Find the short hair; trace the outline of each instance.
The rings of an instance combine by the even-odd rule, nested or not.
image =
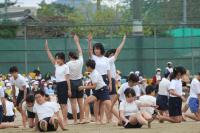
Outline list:
[[[10,66],[9,72],[11,73],[18,72],[18,68],[16,66],[12,66],[11,68]]]
[[[131,88],[127,88],[124,92],[125,97],[129,97],[131,95],[133,97],[137,96],[136,95],[135,91]]]
[[[105,57],[109,57],[111,54],[115,54],[116,50],[117,49],[110,49],[105,53]]]
[[[35,99],[34,95],[29,95],[27,96],[25,101],[28,103],[34,103]]]
[[[128,76],[128,81],[131,81],[135,83],[139,81],[139,78],[136,74],[132,73]]]
[[[154,86],[150,85],[146,87],[145,91],[147,95],[150,94],[155,91],[155,90]]]
[[[39,90],[35,92],[35,97],[38,93],[39,94],[44,97],[45,96],[45,92],[43,90]]]
[[[101,43],[96,43],[93,47],[93,53],[95,54],[94,50],[97,49],[99,49],[101,53],[101,55],[104,55],[105,54],[105,50],[103,44]]]
[[[178,74],[180,73],[182,75],[186,74],[186,69],[185,68],[181,66],[176,66],[178,67],[174,67],[173,72],[170,76],[170,80],[175,79]]]
[[[171,72],[167,71],[164,73],[164,77],[167,78],[169,77],[170,73]]]
[[[61,59],[61,60],[65,61],[65,54],[62,52],[57,53],[55,54],[55,58]]]
[[[78,59],[77,53],[73,51],[70,51],[68,55],[70,57],[76,60]]]
[[[96,64],[94,60],[89,59],[86,63],[86,66],[91,68],[94,69],[95,69]]]

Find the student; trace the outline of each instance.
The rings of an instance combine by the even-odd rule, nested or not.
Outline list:
[[[197,76],[197,77],[194,78],[191,83],[190,93],[188,105],[192,114],[187,113],[183,115],[185,116],[196,121],[200,121],[200,112],[199,107],[200,91],[200,71]]]
[[[22,119],[23,127],[26,128],[26,121],[28,117],[28,122],[29,128],[34,128],[35,126],[35,113],[33,111],[33,107],[35,102],[35,98],[34,95],[28,95],[22,105]]]
[[[173,73],[173,63],[171,62],[167,62],[167,66],[165,70],[165,73],[171,73],[169,74]]]
[[[53,65],[55,65],[55,73],[56,81],[57,89],[56,87],[57,93],[58,103],[60,104],[65,126],[67,123],[67,103],[68,97],[71,97],[71,88],[69,76],[70,75],[69,70],[69,65],[68,67],[65,63],[65,54],[63,53],[57,53],[54,58],[49,49],[47,40],[46,39],[45,48],[46,50],[49,58]]]
[[[151,118],[150,114],[144,112],[140,112],[139,108],[143,106],[150,107],[152,106],[150,105],[143,105],[140,101],[134,100],[136,99],[135,95],[136,97],[135,91],[131,88],[127,88],[124,93],[126,99],[120,103],[120,109],[119,107],[120,113],[120,117],[122,121],[124,128],[141,128],[143,124],[144,125],[148,125],[148,119],[152,119]]]
[[[82,50],[80,46],[79,37],[76,35],[74,35],[74,41],[77,47],[79,55],[77,56],[76,52],[69,52],[69,54],[68,54],[70,61],[66,63],[69,67],[70,76],[70,80],[72,91],[72,95],[70,99],[71,106],[74,122],[74,124],[77,124],[77,101],[80,111],[80,123],[83,123],[84,116],[83,97],[83,91],[80,91],[78,90],[79,86],[82,86],[82,80],[83,74],[82,76],[83,59],[83,54]]]
[[[185,68],[181,67],[175,67],[172,74],[169,90],[169,117],[167,116],[160,116],[158,117],[160,121],[168,121],[174,123],[180,123],[182,120],[182,101],[185,101],[185,99],[182,94],[182,83],[181,79],[184,74],[186,74],[186,72]]]
[[[5,98],[6,110],[6,114],[4,114],[3,118],[3,122],[14,122],[15,112],[15,110],[13,102],[11,102],[9,97],[5,92]]]
[[[54,82],[50,81],[48,82],[48,86],[46,82],[44,85],[45,86],[44,89],[45,93],[51,96],[52,96],[56,93],[55,92],[53,88],[53,83]]]
[[[36,129],[40,129],[38,130],[42,132],[52,131],[56,131],[59,125],[63,131],[64,129],[65,131],[64,126],[61,117],[59,115],[59,108],[57,104],[58,103],[52,102],[47,102],[45,99],[45,92],[43,91],[37,91],[35,94],[36,105],[35,103],[33,107],[33,112],[37,113],[36,114]]]
[[[27,87],[26,89],[27,84],[25,79],[22,75],[18,73],[18,68],[16,66],[12,66],[14,67],[11,67],[9,71],[10,71],[10,73],[12,76],[10,81],[12,86],[13,98],[13,102],[14,104],[17,108],[20,113],[21,113],[22,109],[22,106],[23,100],[24,102],[27,95]],[[15,87],[19,88],[19,93],[16,99],[16,96],[15,98],[16,93],[16,89]]]
[[[85,86],[81,86],[79,87],[79,91],[94,89],[94,93],[86,99],[84,109],[85,112],[89,112],[89,103],[93,102],[98,100],[104,104],[101,104],[100,109],[104,108],[101,106],[105,105],[108,111],[109,110],[111,109],[111,101],[109,95],[109,91],[102,77],[95,68],[96,64],[94,60],[89,60],[86,62],[86,66],[87,72],[90,72],[90,74],[89,76],[92,82],[92,85]],[[95,119],[98,124],[99,120],[97,113],[98,113],[98,111],[94,106],[95,112]],[[102,125],[103,121],[102,118],[103,110],[100,110],[100,122]],[[111,116],[110,112],[107,112],[108,120],[110,120]],[[85,116],[86,120],[85,122],[89,122],[89,116]]]
[[[158,104],[158,108],[160,115],[168,115],[168,102],[169,92],[168,92],[170,85],[169,77],[170,73],[168,72],[164,74],[164,76],[159,84],[158,95],[156,101],[157,106]]]

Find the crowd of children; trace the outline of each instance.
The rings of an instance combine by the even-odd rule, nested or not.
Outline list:
[[[74,41],[78,51],[78,54],[72,50],[68,54],[69,61],[66,64],[65,55],[63,52],[57,53],[53,56],[49,48],[47,39],[45,45],[45,49],[49,58],[55,69],[55,80],[47,80],[41,79],[41,75],[37,72],[35,80],[31,80],[19,74],[18,68],[14,66],[10,68],[8,78],[3,80],[0,74],[0,128],[17,127],[19,126],[14,124],[15,116],[15,111],[19,111],[21,115],[23,128],[26,128],[28,119],[28,127],[41,131],[56,131],[59,127],[64,130],[68,123],[68,119],[73,119],[75,124],[86,124],[93,121],[98,124],[111,123],[113,122],[113,117],[115,117],[119,126],[123,126],[125,128],[140,128],[144,125],[147,125],[150,129],[152,121],[157,120],[160,122],[168,121],[174,123],[179,123],[189,118],[200,122],[199,97],[200,99],[200,72],[190,82],[188,73],[185,68],[181,66],[173,67],[172,62],[168,62],[163,75],[161,69],[157,67],[155,76],[152,77],[152,81],[149,85],[147,81],[139,71],[131,72],[123,84],[120,80],[119,71],[116,70],[115,62],[121,51],[126,41],[126,35],[124,35],[121,43],[117,49],[111,49],[106,52],[102,43],[96,43],[93,47],[92,43],[93,39],[92,34],[88,34],[88,47],[89,59],[85,61],[87,76],[83,77],[82,70],[84,63],[83,54],[78,36],[74,34]],[[185,89],[190,94],[187,101],[186,98]],[[185,108],[182,108],[182,102],[186,102]],[[71,113],[68,112],[69,102]],[[185,112],[189,108],[191,113]],[[59,113],[61,110],[62,116]]]

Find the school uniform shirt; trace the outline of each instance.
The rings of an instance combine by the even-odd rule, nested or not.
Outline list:
[[[130,103],[129,103],[125,100],[126,101],[122,101],[120,104],[119,110],[122,111],[124,111],[124,116],[130,116],[138,112],[139,110],[138,105],[141,103],[138,101],[134,101]]]
[[[173,68],[166,67],[166,70],[170,73],[174,72],[173,71]]]
[[[76,60],[72,60],[67,63],[68,67],[69,65],[70,80],[77,80],[82,78],[83,77],[82,73],[83,61],[83,56],[78,56],[80,57]]]
[[[170,86],[170,81],[168,79],[164,78],[163,77],[160,83],[159,82],[159,87],[158,94],[161,95],[168,96],[169,95],[168,91]]]
[[[0,87],[0,105],[2,105],[1,97],[2,98],[4,98],[4,94],[5,95],[3,87]]]
[[[33,112],[37,114],[39,121],[45,119],[43,118],[51,117],[55,114],[54,113],[58,112],[59,110],[58,104],[54,102],[44,102],[46,103],[41,104],[43,105],[35,104],[34,103]]]
[[[194,78],[191,83],[190,92],[190,96],[188,97],[197,98],[198,98],[198,96],[200,93],[200,83],[198,79]]]
[[[14,111],[14,106],[13,102],[11,102],[7,100],[5,101],[6,107],[6,116],[14,116],[14,112],[13,109]]]
[[[92,59],[95,61],[96,65],[95,69],[99,72],[100,75],[106,75],[109,73],[106,71],[110,70],[110,66],[108,58],[107,58],[104,56],[99,57],[95,55],[92,55]]]
[[[90,74],[89,76],[93,84],[94,84],[95,82],[96,86],[95,90],[98,90],[104,87],[105,86],[106,86],[105,82],[104,82],[102,77],[96,69],[94,69]]]
[[[22,104],[22,110],[25,111],[33,112],[33,107],[28,107],[26,103],[26,102],[25,100]]]
[[[136,96],[139,96],[141,91],[140,90],[139,86],[138,85],[131,87],[127,84],[129,83],[127,82],[123,84],[122,84],[120,88],[117,93],[118,93],[119,97],[119,100],[122,101],[126,101],[126,99],[124,93],[127,88],[131,88],[135,90]]]
[[[152,96],[148,95],[144,95],[140,97],[139,100],[141,103],[141,104],[150,105],[156,105],[156,98]],[[153,113],[154,115],[154,108],[152,107],[142,107],[140,108],[142,112],[143,111],[144,111],[152,115]]]
[[[172,81],[171,79],[169,90],[175,90],[175,91],[177,94],[182,96],[182,83],[181,79],[177,80],[178,79],[173,79]],[[175,96],[170,94],[170,97],[177,97]]]
[[[18,74],[17,79],[14,79],[14,77],[11,77],[11,81],[10,79],[11,85],[17,86],[15,87],[20,88],[18,89],[23,91],[24,88],[22,87],[27,86],[27,84],[25,78],[20,74]]]
[[[70,74],[69,71],[69,66],[65,64],[61,65],[61,66],[56,64],[55,67],[55,75],[57,84],[59,82],[61,82],[66,81],[66,77],[64,77],[68,74]]]
[[[110,57],[112,58],[108,58],[110,66],[110,70],[111,76],[112,78],[116,79],[116,71],[115,60],[116,60],[114,56]]]

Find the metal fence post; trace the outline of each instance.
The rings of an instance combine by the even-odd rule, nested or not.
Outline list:
[[[158,66],[157,65],[157,37],[156,26],[154,26],[154,64],[155,70]]]
[[[25,67],[25,73],[27,76],[28,72],[28,65],[27,60],[28,62],[27,55],[27,27],[25,24],[24,29],[24,51],[25,59],[24,61],[25,65],[24,63]]]

